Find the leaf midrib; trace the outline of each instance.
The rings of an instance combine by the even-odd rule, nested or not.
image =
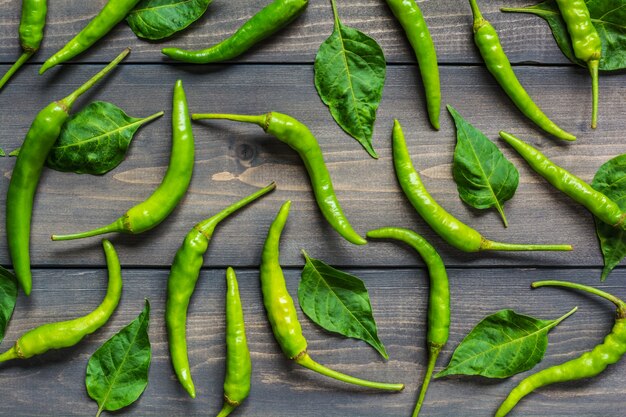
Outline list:
[[[66,145],[55,147],[55,149],[59,150],[63,150],[68,148],[77,147],[83,146],[87,144],[118,133],[136,126],[137,125],[141,126],[147,119],[140,119],[132,123],[126,125],[120,126],[116,129],[100,134],[89,139],[78,142],[74,142]]]

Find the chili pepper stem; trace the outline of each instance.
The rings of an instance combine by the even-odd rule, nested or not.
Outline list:
[[[222,119],[241,122],[256,124],[265,129],[266,115],[247,115],[225,114],[192,114],[192,120],[215,119]]]
[[[124,224],[124,217],[121,217],[114,222],[108,225],[88,231],[70,234],[62,235],[52,235],[51,238],[54,241],[62,241],[79,239],[89,237],[115,232],[123,232],[128,231]]]
[[[588,67],[591,75],[592,81],[592,118],[591,127],[595,129],[597,126],[598,106],[599,96],[599,87],[598,74],[599,60],[589,60],[588,63]]]
[[[121,53],[112,61],[105,67],[72,93],[63,99],[58,102],[62,103],[69,110],[73,104],[75,100],[87,91],[102,78],[110,72],[114,68],[129,54],[131,50],[130,48],[127,48]],[[40,74],[43,73],[40,69]],[[44,70],[45,66],[41,68]]]
[[[553,280],[546,280],[542,281],[536,281],[531,284],[532,289],[547,286],[554,286],[570,288],[590,293],[601,297],[615,304],[618,309],[618,316],[622,317],[626,317],[626,303],[617,297],[601,290],[586,285],[563,281]]]
[[[217,416],[218,417],[225,417],[229,415],[236,407],[236,406],[231,404],[226,401],[225,401],[221,410]]]
[[[15,72],[17,72],[22,66],[36,51],[25,51],[19,58],[11,67],[0,80],[0,90],[5,85]]]
[[[438,345],[429,345],[429,356],[427,368],[424,381],[423,381],[422,385],[416,405],[413,412],[412,417],[417,417],[419,413],[423,403],[434,369],[437,359],[441,350],[442,346]]]
[[[492,250],[501,251],[570,251],[574,249],[571,245],[561,244],[515,244],[492,241],[483,238],[480,245],[480,251]]]
[[[475,31],[483,25],[485,20],[483,17],[481,12],[477,4],[476,0],[469,0],[473,15],[473,23],[474,31]]]
[[[0,363],[19,358],[19,356],[16,350],[14,345],[13,347],[0,355]]]
[[[370,388],[392,391],[400,391],[404,389],[404,384],[397,384],[377,382],[365,380],[347,375],[326,367],[318,363],[311,358],[308,353],[304,352],[296,357],[294,360],[300,365],[328,377],[347,383]]]

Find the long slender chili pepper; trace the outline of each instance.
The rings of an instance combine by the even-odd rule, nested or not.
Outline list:
[[[22,0],[22,8],[19,32],[20,43],[24,52],[15,63],[0,80],[0,90],[5,85],[15,72],[17,72],[28,59],[37,52],[43,38],[47,12],[47,0]]]
[[[104,36],[123,19],[135,6],[141,0],[109,0],[100,12],[72,39],[61,49],[45,61],[39,71],[42,74],[49,69],[74,57],[82,53]]]
[[[67,321],[45,324],[27,332],[18,339],[12,348],[0,355],[0,362],[16,359],[25,359],[42,354],[52,349],[59,349],[73,346],[80,342],[84,337],[93,333],[105,324],[115,310],[120,300],[122,291],[122,282],[121,269],[118,257],[112,244],[106,240],[102,241],[108,269],[108,286],[106,296],[100,305],[90,313],[82,317]]]
[[[270,228],[263,248],[260,269],[260,278],[264,304],[275,338],[286,356],[302,366],[329,377],[351,384],[377,389],[393,391],[399,391],[404,388],[404,384],[393,384],[369,381],[347,375],[328,368],[314,361],[307,352],[307,342],[302,332],[293,301],[287,290],[284,276],[279,261],[279,246],[281,235],[287,220],[291,203],[289,200],[283,204]]]
[[[16,276],[25,294],[29,296],[32,285],[32,277],[30,267],[30,254],[29,250],[32,210],[34,196],[45,161],[51,148],[59,136],[62,125],[68,119],[70,110],[76,99],[88,90],[109,72],[129,53],[131,49],[126,49],[106,67],[75,91],[63,99],[50,104],[40,111],[32,123],[23,143],[15,164],[7,193],[6,216],[7,240]]]
[[[271,112],[266,114],[257,116],[225,114],[192,114],[192,120],[211,119],[222,119],[255,124],[263,128],[265,132],[272,135],[289,146],[298,153],[303,162],[308,173],[318,206],[328,222],[340,235],[353,244],[363,245],[368,242],[355,232],[342,210],[334,192],[330,176],[324,161],[322,152],[316,139],[306,126],[291,116],[276,112]]]
[[[196,224],[186,236],[173,261],[168,280],[168,285],[165,318],[168,333],[169,347],[173,367],[181,384],[193,399],[196,395],[191,374],[187,350],[186,327],[187,310],[203,263],[203,257],[206,252],[216,226],[223,220],[233,213],[258,199],[274,189],[276,184],[272,183],[267,186],[233,204],[211,217]]]
[[[520,111],[545,131],[558,138],[571,141],[576,140],[575,136],[563,130],[548,118],[538,106],[534,103],[517,78],[506,55],[501,46],[497,33],[494,28],[482,15],[475,0],[469,0],[474,18],[473,29],[475,42],[489,71]]]
[[[450,321],[450,293],[447,273],[442,259],[433,246],[420,235],[410,230],[394,227],[386,227],[367,232],[367,238],[395,239],[406,243],[419,253],[428,268],[430,279],[427,344],[429,353],[428,363],[424,381],[412,416],[417,417],[422,406],[439,353],[448,341]]]
[[[239,293],[237,279],[234,271],[230,266],[226,272],[227,287],[226,304],[226,347],[227,351],[226,360],[226,370],[224,384],[224,403],[222,409],[216,417],[226,417],[249,396],[251,381],[251,360],[246,338],[244,316]]]
[[[424,87],[430,123],[435,129],[439,130],[439,123],[441,96],[440,80],[435,47],[428,28],[421,11],[415,0],[386,0],[388,5],[403,28],[408,39],[413,49],[418,62]]]
[[[548,245],[514,244],[491,241],[485,238],[477,231],[455,218],[436,202],[426,189],[413,165],[400,124],[396,119],[393,130],[393,160],[397,178],[400,185],[406,196],[418,213],[431,227],[440,236],[447,242],[458,249],[467,252],[475,252],[488,250],[511,251],[567,251],[572,250],[572,245]]]
[[[115,232],[137,234],[152,229],[162,222],[176,207],[185,194],[191,181],[194,164],[194,140],[185,93],[183,88],[182,81],[178,80],[175,85],[173,95],[172,130],[172,147],[169,165],[166,173],[161,183],[157,188],[147,199],[133,207],[111,224],[85,232],[62,235],[52,235],[52,241],[77,239]]]
[[[575,57],[587,63],[592,80],[592,118],[591,127],[596,128],[597,124],[598,102],[598,73],[599,63],[602,53],[602,45],[600,37],[591,20],[590,13],[584,0],[555,0],[558,6],[571,38]]]
[[[626,230],[626,213],[621,210],[618,204],[602,193],[595,190],[587,183],[549,160],[545,155],[535,148],[512,135],[506,132],[501,131],[500,136],[524,158],[534,171],[543,177],[557,189],[561,191],[580,204],[584,206],[594,215],[604,222],[614,227]]]
[[[275,33],[290,23],[302,13],[308,5],[308,0],[275,0],[262,9],[249,20],[242,25],[233,35],[219,43],[206,49],[194,51],[185,50],[170,47],[162,49],[162,53],[175,60],[198,64],[202,64],[225,61],[241,55],[257,43]]]
[[[602,344],[598,345],[591,351],[586,352],[577,358],[555,366],[540,371],[524,379],[511,392],[496,412],[496,417],[503,417],[509,413],[522,398],[539,388],[548,385],[561,382],[572,381],[596,376],[605,370],[607,366],[618,362],[626,352],[626,303],[613,295],[592,287],[574,283],[550,280],[534,282],[532,288],[547,286],[556,286],[570,288],[583,291],[603,297],[616,305],[617,309],[617,316],[612,330],[605,338]]]

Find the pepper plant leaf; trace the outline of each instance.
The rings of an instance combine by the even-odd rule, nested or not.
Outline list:
[[[130,117],[123,110],[111,103],[99,101],[91,103],[79,112],[73,115],[63,126],[60,135],[49,154],[46,163],[48,167],[59,171],[91,174],[96,175],[104,174],[117,166],[123,161],[133,136],[142,125],[162,116],[162,111],[142,119]]]
[[[206,11],[212,0],[141,0],[129,14],[126,19],[128,24],[137,37],[152,40],[159,40],[170,36],[186,28],[201,17]]]
[[[448,105],[448,109],[455,122],[457,133],[457,142],[454,154],[453,167],[453,176],[456,183],[460,198],[467,204],[478,209],[486,209],[494,207],[500,214],[506,227],[508,223],[503,208],[504,202],[512,198],[515,193],[519,183],[519,174],[516,168],[484,134],[466,121],[462,117],[455,109]]]
[[[103,410],[112,411],[118,410],[129,405],[138,399],[145,389],[148,383],[148,374],[151,358],[151,349],[148,332],[150,305],[147,299],[144,308],[138,317],[102,345],[92,356],[88,362],[85,383],[89,396],[97,402],[99,408],[96,417],[100,415]]]
[[[388,355],[383,344],[378,337],[377,330],[368,293],[363,281],[354,276],[339,270],[335,269],[321,261],[309,258],[307,254],[303,251],[306,263],[302,272],[298,292],[299,303],[304,313],[314,322],[326,330],[345,336],[362,340],[374,347],[387,360]]]
[[[622,211],[626,211],[626,154],[622,154],[610,160],[601,166],[597,172],[591,185],[594,189],[603,193],[608,197],[617,203]],[[605,223],[594,216],[596,230],[604,260],[604,267],[600,278],[604,281],[611,271],[619,264],[626,254],[626,233],[621,229]]]
[[[318,51],[314,66],[316,88],[321,99],[329,108],[332,116],[342,129],[358,141],[373,158],[378,158],[372,144],[372,138],[377,109],[380,103],[386,75],[386,61],[382,50],[375,40],[355,29],[344,25],[340,22],[334,0],[331,0],[334,16],[334,30],[330,37],[323,42]]]
[[[479,375],[490,378],[506,378],[521,372],[531,369],[542,360],[548,343],[548,332],[566,318],[575,312],[578,308],[574,308],[563,316],[555,320],[542,320],[527,316],[518,314],[512,310],[503,310],[488,316],[476,325],[455,350],[448,366],[434,377],[436,378],[451,375]]]
[[[12,316],[16,302],[17,294],[17,282],[15,277],[11,272],[0,266],[0,342],[2,342],[9,322]]]
[[[0,156],[2,157],[6,156],[6,155],[5,151],[1,148],[0,149]]]
[[[598,69],[606,71],[612,71],[626,68],[626,0],[586,0],[591,19],[602,41],[602,54]],[[576,58],[573,51],[572,42],[565,23],[555,0],[547,0],[535,5],[522,8],[501,8],[505,12],[531,13],[542,18],[549,24],[556,42],[563,53],[570,61],[585,67],[586,63]]]

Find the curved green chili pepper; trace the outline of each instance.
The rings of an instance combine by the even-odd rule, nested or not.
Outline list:
[[[416,210],[438,235],[451,245],[464,252],[475,252],[488,250],[511,251],[567,251],[572,250],[572,245],[548,245],[514,244],[491,241],[485,238],[477,231],[455,218],[436,202],[426,189],[413,165],[399,121],[395,119],[393,131],[393,160],[397,178],[400,185],[406,196]]]
[[[226,417],[249,396],[251,381],[251,360],[246,338],[244,316],[239,293],[237,280],[233,268],[228,267],[226,274],[227,285],[226,306],[226,347],[227,351],[226,360],[226,370],[224,384],[224,403],[222,409],[216,417]]]
[[[587,63],[592,79],[592,120],[591,127],[596,129],[597,123],[598,101],[598,73],[599,63],[602,53],[602,45],[600,37],[591,20],[590,13],[584,0],[555,0],[558,6],[571,38],[575,57]]]
[[[39,71],[42,74],[49,69],[70,59],[82,53],[104,36],[121,21],[125,18],[127,14],[131,11],[140,0],[109,0],[100,12],[72,39],[61,49],[45,61]]]
[[[548,385],[561,382],[572,381],[596,376],[605,370],[607,366],[618,362],[626,352],[626,303],[614,296],[598,289],[579,284],[560,281],[539,281],[532,284],[533,288],[548,286],[558,286],[580,290],[600,296],[614,303],[617,308],[617,317],[611,332],[605,338],[602,344],[574,359],[538,372],[524,379],[512,391],[496,412],[496,417],[503,417],[509,413],[522,398],[539,388]]]
[[[30,254],[29,250],[31,221],[34,196],[45,161],[51,148],[59,136],[61,128],[69,116],[70,110],[76,99],[88,90],[118,64],[131,51],[127,48],[107,66],[75,91],[63,99],[52,103],[39,112],[33,121],[22,145],[13,170],[7,194],[6,213],[6,225],[8,245],[16,277],[25,294],[29,296],[32,285],[32,277],[30,267]]]
[[[302,366],[329,377],[344,382],[365,387],[393,391],[399,391],[404,388],[404,384],[393,384],[369,381],[347,375],[328,368],[314,361],[307,352],[307,342],[302,332],[293,301],[287,290],[284,276],[279,261],[279,246],[281,235],[288,217],[291,201],[286,201],[282,206],[270,228],[263,248],[260,269],[260,278],[264,304],[275,338],[286,356]]]
[[[605,223],[614,227],[626,230],[626,213],[621,210],[618,204],[602,193],[593,189],[589,184],[555,164],[551,161],[537,149],[508,133],[501,131],[499,136],[504,140],[524,158],[533,170],[543,177],[557,189],[561,191],[580,204],[587,208],[593,215],[597,217]]]
[[[548,118],[538,106],[534,103],[517,78],[500,43],[497,33],[494,28],[482,15],[475,0],[469,0],[474,18],[473,29],[475,42],[489,71],[517,107],[540,128],[558,138],[571,141],[576,140],[575,136],[563,130]]]
[[[203,261],[203,257],[207,249],[216,226],[227,217],[241,208],[253,202],[262,196],[275,189],[275,182],[231,205],[213,216],[195,225],[186,236],[173,261],[169,275],[165,315],[172,365],[181,384],[193,399],[196,396],[188,359],[186,335],[186,322],[188,306],[196,284]]]
[[[417,59],[424,87],[430,123],[435,129],[439,130],[439,123],[441,96],[440,80],[435,47],[428,28],[421,11],[415,0],[386,0],[394,15],[403,28]]]
[[[0,80],[0,90],[5,85],[15,72],[17,72],[28,59],[37,52],[43,38],[47,12],[47,0],[22,0],[22,8],[19,32],[20,43],[24,52],[14,64]]]
[[[335,194],[329,173],[324,161],[322,152],[316,139],[306,126],[291,116],[276,112],[271,112],[266,114],[257,116],[224,114],[192,114],[192,120],[211,119],[223,119],[256,124],[263,128],[265,132],[272,135],[289,146],[298,153],[303,162],[308,173],[318,206],[329,224],[342,236],[348,241],[354,244],[363,245],[367,243],[365,239],[356,233],[344,214]]]
[[[442,259],[433,246],[420,235],[410,230],[394,227],[386,227],[367,232],[367,238],[395,239],[406,243],[419,253],[428,268],[430,279],[430,285],[427,342],[429,354],[427,369],[424,381],[412,417],[417,417],[422,406],[439,353],[448,341],[450,322],[450,293],[447,273]]]
[[[175,85],[173,95],[172,130],[172,147],[169,165],[166,173],[161,183],[153,193],[144,201],[128,210],[124,215],[108,225],[85,232],[63,235],[52,235],[52,240],[72,240],[114,232],[137,234],[152,229],[161,223],[176,207],[185,194],[191,181],[194,164],[194,140],[185,93],[183,88],[182,81],[178,80]]]
[[[121,269],[118,257],[112,244],[107,240],[102,240],[108,271],[108,286],[106,296],[100,305],[90,313],[82,317],[67,321],[45,324],[29,331],[20,337],[11,349],[0,355],[0,362],[16,359],[25,359],[42,354],[52,349],[59,349],[73,346],[80,342],[83,338],[93,333],[105,324],[115,310],[120,300],[122,291],[122,282]]]
[[[171,58],[180,61],[198,64],[202,64],[225,61],[241,55],[257,43],[275,33],[290,23],[302,13],[308,5],[308,0],[274,0],[241,26],[233,35],[221,42],[206,49],[194,51],[184,50],[177,48],[163,48],[162,53]]]

